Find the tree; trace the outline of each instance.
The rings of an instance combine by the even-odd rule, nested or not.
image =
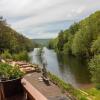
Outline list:
[[[65,43],[63,49],[63,53],[66,54],[72,54],[72,50],[71,46],[72,48],[73,36],[71,34],[68,38],[68,42]]]
[[[97,40],[94,41],[91,48],[91,52],[94,54],[99,54],[100,52],[100,35],[97,39]]]
[[[75,24],[71,25],[69,29],[65,30],[60,32],[57,38],[52,41],[55,41],[50,44],[54,47],[54,49],[57,51],[67,53],[67,54],[72,52],[72,54],[76,56],[87,57],[87,58],[91,58],[92,55],[93,57],[93,53],[99,52],[99,49],[97,50],[100,46],[98,45],[99,46],[99,47],[97,47],[97,44],[99,44],[99,43],[96,42],[95,44],[94,41],[97,40],[97,38],[100,34],[100,11],[98,11],[96,12],[83,20],[78,23],[73,23]],[[97,41],[99,42],[99,40]],[[92,46],[92,50],[91,48]],[[71,52],[69,52],[70,50]]]
[[[70,26],[69,30],[72,35],[73,35],[78,31],[79,27],[79,23],[74,23],[74,24]]]
[[[32,50],[35,46],[35,43],[34,43],[29,39],[19,33],[14,30],[9,26],[7,25],[6,20],[3,19],[3,17],[0,17],[0,50],[3,51],[7,50],[7,48],[10,52],[11,53],[17,53],[21,51],[25,51],[24,50],[28,51]]]
[[[92,81],[95,83],[100,85],[100,53],[99,55],[95,55],[91,60],[89,63],[89,66],[92,77]],[[100,88],[100,87],[99,86],[99,88]]]
[[[58,40],[57,47],[59,51],[63,51],[64,40],[63,35],[63,31],[60,31],[58,38]]]

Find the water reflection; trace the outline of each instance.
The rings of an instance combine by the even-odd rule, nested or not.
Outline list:
[[[89,70],[88,70],[86,61],[82,60],[83,59],[76,58],[72,56],[57,54],[52,50],[50,50],[46,48],[42,49],[44,50],[44,53],[43,58],[46,60],[47,64],[47,69],[51,72],[59,77],[68,83],[72,84],[73,86],[78,87],[81,85],[89,84],[90,82],[90,77]],[[32,63],[36,63],[41,65],[42,59],[41,61],[41,57],[38,56],[37,51],[40,49],[36,48],[35,47],[34,52],[30,53],[30,54],[32,58]]]

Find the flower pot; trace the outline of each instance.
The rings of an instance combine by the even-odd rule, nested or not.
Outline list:
[[[21,77],[20,79],[15,79],[11,80],[3,81],[0,82],[1,83],[3,87],[3,91],[6,98],[7,97],[14,96],[15,95],[23,92],[21,81]]]

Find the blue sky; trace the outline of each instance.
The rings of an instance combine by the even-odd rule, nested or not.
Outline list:
[[[97,10],[100,10],[100,0],[0,0],[0,16],[2,16],[5,18],[12,28],[30,38],[53,38],[57,36],[59,31],[67,28],[73,23],[78,21],[84,18]]]

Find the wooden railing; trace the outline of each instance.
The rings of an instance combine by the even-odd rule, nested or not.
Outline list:
[[[5,100],[4,91],[3,90],[3,86],[1,82],[0,85],[0,100]]]
[[[22,81],[23,86],[26,97],[27,100],[48,100],[45,96],[40,93],[33,85],[32,87],[32,83],[31,85],[27,80],[23,78]]]
[[[40,93],[33,85],[32,87],[32,83],[31,85],[27,80],[23,78],[21,81],[22,85],[24,90],[25,100],[48,100],[45,96]],[[3,86],[0,82],[0,100],[6,100],[4,95]]]

